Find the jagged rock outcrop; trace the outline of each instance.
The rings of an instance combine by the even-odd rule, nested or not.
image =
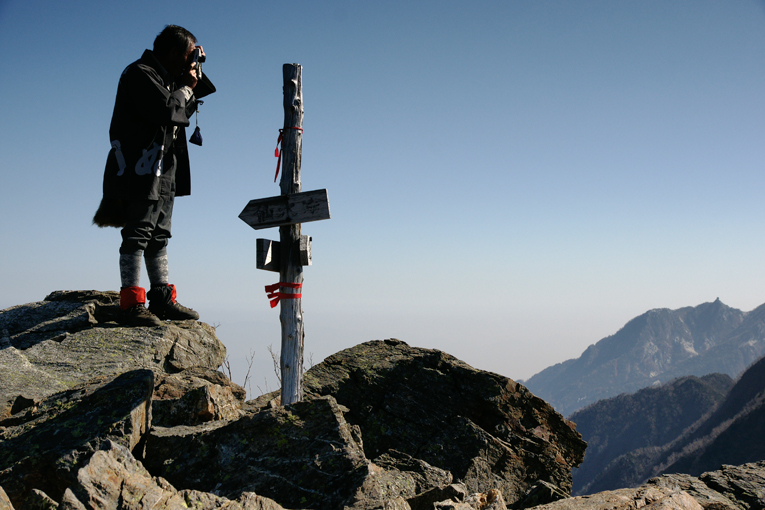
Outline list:
[[[39,489],[33,489],[23,504],[24,509],[84,510],[92,508],[115,509],[122,508],[140,510],[185,510],[189,508],[239,510],[284,510],[282,506],[267,498],[251,493],[244,493],[235,501],[209,493],[192,490],[178,491],[164,479],[152,476],[132,455],[129,449],[118,443],[107,440],[76,470],[76,477],[66,489],[59,503]],[[0,510],[14,510],[11,501],[0,487]]]
[[[136,370],[115,377],[99,376],[93,381],[47,398],[37,405],[0,422],[0,484],[16,507],[25,500],[33,489],[40,490],[56,501],[61,501],[65,491],[76,479],[79,465],[107,442],[113,442],[133,450],[149,430],[151,416],[150,405],[155,375],[150,370]]]
[[[0,417],[7,417],[19,396],[32,401],[39,400],[58,391],[63,391],[99,375],[117,375],[128,371],[142,368],[171,373],[197,367],[216,370],[225,358],[226,349],[215,335],[213,328],[203,323],[192,321],[168,322],[157,328],[124,328],[114,322],[117,313],[118,293],[94,291],[57,291],[46,297],[43,301],[21,305],[0,311],[0,332],[3,336],[0,351]]]
[[[224,426],[156,428],[150,433],[146,449],[147,467],[180,488],[195,487],[205,491],[215,487],[226,497],[236,498],[242,490],[251,490],[287,505],[334,508],[341,504],[360,508],[384,496],[411,499],[418,494],[450,483],[452,476],[465,484],[467,493],[483,493],[497,488],[509,504],[520,502],[541,481],[557,487],[544,502],[570,493],[570,469],[582,460],[585,445],[573,425],[513,380],[473,368],[443,352],[413,347],[394,339],[368,342],[335,354],[305,373],[306,402],[286,408],[273,408],[273,395],[260,399],[262,407],[253,404],[254,414]],[[305,452],[310,452],[312,474],[286,491],[272,480],[282,480],[306,459]],[[189,452],[200,451],[236,452],[235,457],[218,454],[205,462],[212,475],[197,478],[199,459]],[[333,456],[344,451],[343,461],[335,459],[339,472],[328,472],[323,455]],[[303,417],[309,411],[314,414],[325,408],[320,429]],[[283,450],[274,452],[274,436],[283,439]],[[334,444],[332,451],[321,453],[328,442]],[[342,487],[336,488],[338,476],[342,478]]]
[[[144,510],[184,510],[189,508],[239,510],[283,510],[282,506],[273,501],[253,493],[243,493],[236,502],[214,494],[193,490],[179,491],[161,477],[153,477],[132,455],[128,449],[121,445],[109,442],[103,445],[102,449],[95,452],[85,464],[78,470],[76,482],[66,489],[58,510],[84,510],[90,508],[131,508]]]
[[[664,475],[650,480],[645,484],[637,488],[606,491],[590,495],[566,499],[536,507],[536,510],[632,510],[638,508],[650,510],[758,510],[765,508],[765,461],[737,466],[724,465],[718,470],[701,474],[698,478],[685,474]]]
[[[565,496],[570,488],[570,467],[581,461],[585,446],[572,425],[525,389],[507,378],[477,370],[442,352],[415,348],[396,340],[368,342],[330,358],[307,374],[307,400],[284,408],[269,396],[243,406],[244,391],[214,370],[226,351],[208,326],[191,321],[165,324],[155,328],[123,328],[115,323],[117,293],[80,291],[53,293],[43,301],[0,311],[5,340],[0,357],[6,363],[0,385],[4,411],[0,418],[0,484],[18,508],[173,508],[185,505],[206,508],[267,508],[278,504],[290,508],[416,509],[428,508],[504,508],[521,500],[546,501]]]
[[[223,421],[195,427],[153,428],[146,443],[145,464],[150,471],[165,478],[177,488],[213,491],[234,500],[247,491],[265,495],[290,508],[340,508],[368,470],[365,456],[359,443],[354,437],[360,435],[346,423],[336,402],[331,398],[271,409],[230,422]]]
[[[116,445],[140,454],[152,421],[152,410],[157,410],[157,421],[193,423],[240,416],[246,392],[216,371],[225,357],[225,348],[208,325],[191,321],[166,323],[157,328],[124,328],[115,323],[118,296],[116,292],[82,291],[58,291],[47,296],[44,301],[22,305],[0,311],[0,483],[14,504],[45,508],[62,501],[65,491],[76,484],[79,467],[107,445]]]
[[[232,382],[219,371],[199,367],[172,374],[157,375],[152,404],[152,426],[170,427],[178,425],[194,425],[205,422],[219,420],[234,420],[243,415],[242,407],[246,399],[246,391]]]
[[[765,354],[765,304],[747,313],[727,306],[718,299],[713,302],[675,310],[654,309],[630,321],[618,332],[588,347],[581,356],[549,367],[528,379],[524,384],[535,394],[549,402],[566,417],[596,401],[689,375],[702,376],[712,373],[723,373],[735,378],[752,363]]]
[[[684,474],[676,474],[664,475],[649,480],[646,485],[660,487],[678,488],[686,492],[696,499],[703,508],[712,510],[752,510],[765,508],[765,461],[749,463],[738,466],[724,465],[718,470],[703,473],[697,477]]]
[[[642,487],[637,489],[622,489],[602,492],[588,496],[581,496],[535,507],[539,510],[632,510],[636,509],[655,510],[703,510],[702,506],[690,495],[682,490],[650,487]]]
[[[571,489],[570,469],[582,461],[585,445],[574,426],[523,386],[505,377],[476,369],[441,351],[411,347],[404,342],[391,339],[364,343],[331,356],[307,372],[304,384],[307,398],[330,394],[349,409],[345,418],[362,430],[365,454],[373,460],[391,450],[402,452],[450,472],[475,494],[498,488],[509,505],[522,501],[538,481],[550,482],[568,495]]]

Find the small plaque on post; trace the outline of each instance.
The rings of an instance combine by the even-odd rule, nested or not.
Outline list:
[[[280,242],[260,238],[256,240],[257,244],[256,265],[257,269],[260,269],[275,272],[280,272],[280,263],[281,255]],[[301,235],[299,243],[300,261],[302,266],[308,266],[312,265],[311,246],[312,236]]]
[[[300,240],[300,250],[301,266],[309,266],[312,264],[311,251],[311,245],[312,237],[301,235]]]
[[[279,242],[266,239],[257,239],[257,248],[256,267],[259,269],[276,272],[279,272],[280,260],[280,255]]]

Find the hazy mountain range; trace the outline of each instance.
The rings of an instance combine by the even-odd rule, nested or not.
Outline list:
[[[614,486],[614,478],[620,478],[620,473],[606,473],[610,464],[620,464],[613,461],[628,453],[653,447],[659,447],[676,439],[689,427],[716,408],[725,398],[733,383],[729,376],[722,374],[713,374],[702,377],[690,376],[677,379],[661,386],[645,388],[633,394],[622,394],[616,397],[599,401],[575,413],[570,418],[577,424],[577,429],[588,443],[584,461],[573,473],[574,493],[578,495],[590,493],[590,487],[595,484]],[[629,473],[625,478],[633,479]]]
[[[765,304],[748,313],[730,307],[717,300],[676,310],[664,309],[651,310],[633,319],[617,332],[588,347],[581,356],[547,368],[523,382],[531,391],[551,404],[565,417],[596,401],[659,384],[687,375],[703,376],[712,373],[722,373],[734,378],[765,353]]]
[[[620,396],[598,402],[570,416],[588,444],[583,464],[573,473],[573,490],[575,494],[587,494],[628,486],[637,486],[650,478],[661,474],[686,473],[695,476],[718,469],[724,464],[733,465],[765,459],[765,358],[762,358],[743,373],[734,385],[727,375],[713,374],[700,378],[692,376],[680,378],[659,387],[644,389],[634,394]]]

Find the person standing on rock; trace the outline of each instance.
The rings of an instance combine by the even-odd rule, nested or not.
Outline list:
[[[176,302],[176,289],[168,280],[168,260],[166,247],[171,236],[171,222],[174,198],[190,194],[190,166],[185,136],[185,128],[196,109],[200,98],[216,90],[206,76],[202,77],[200,64],[205,58],[204,50],[190,31],[178,26],[168,24],[156,38],[152,50],[146,50],[140,59],[127,66],[120,78],[109,132],[112,147],[107,158],[103,184],[103,198],[92,222],[101,227],[122,227],[119,263],[121,280],[120,303],[120,323],[133,326],[159,326],[162,320],[198,320],[197,312]],[[150,284],[149,292],[139,286],[142,256],[145,262]],[[198,128],[190,141],[201,146]],[[148,296],[149,308],[144,307]]]

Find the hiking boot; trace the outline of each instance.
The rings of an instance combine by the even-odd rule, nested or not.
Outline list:
[[[176,302],[176,291],[175,286],[170,283],[165,286],[160,286],[152,287],[147,294],[149,301],[149,311],[162,320],[199,320],[199,314],[192,309],[183,306]]]
[[[176,302],[172,302],[164,305],[156,305],[152,302],[150,302],[149,311],[161,320],[199,320],[199,314],[191,308],[188,308]]]
[[[120,291],[120,311],[118,317],[118,322],[127,326],[145,326],[149,327],[160,326],[161,322],[158,318],[148,311],[144,305],[146,294],[144,289],[140,287],[135,286],[133,287],[123,287]]]
[[[143,326],[146,327],[151,327],[160,326],[162,323],[160,319],[152,313],[142,304],[138,304],[125,310],[120,310],[118,322],[126,326],[137,327]]]

